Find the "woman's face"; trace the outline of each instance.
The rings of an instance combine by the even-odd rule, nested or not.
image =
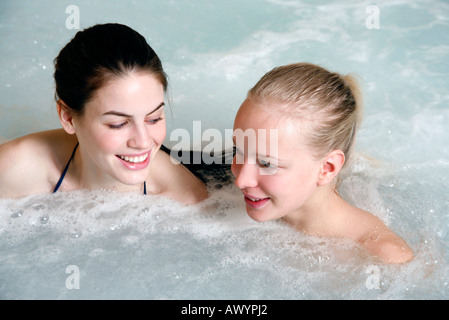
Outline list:
[[[247,214],[256,221],[266,221],[298,214],[302,208],[311,204],[311,200],[317,189],[317,184],[320,171],[321,163],[314,158],[304,145],[301,132],[301,121],[280,120],[276,113],[270,111],[264,106],[259,106],[247,99],[240,108],[236,116],[234,124],[234,140],[237,150],[231,169],[235,177],[235,183],[242,191],[245,199]],[[248,135],[252,132],[256,138],[255,141],[239,139],[238,132]]]
[[[82,154],[83,166],[99,179],[112,180],[112,185],[116,185],[117,181],[126,185],[142,184],[148,176],[152,160],[166,137],[166,128],[164,112],[164,90],[160,81],[150,73],[132,72],[125,76],[113,78],[97,91],[95,95],[85,106],[85,111],[81,117],[74,119],[75,128]]]

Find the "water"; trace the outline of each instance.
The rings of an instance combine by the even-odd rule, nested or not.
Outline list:
[[[281,222],[257,223],[246,217],[239,193],[231,184],[214,190],[211,197],[199,206],[184,207],[163,198],[128,194],[119,196],[104,191],[63,193],[55,194],[49,202],[49,196],[32,196],[19,200],[2,200],[0,287],[3,299],[210,299],[388,299],[431,298],[442,299],[447,297],[447,269],[442,247],[438,237],[428,235],[424,229],[418,235],[411,235],[412,222],[400,228],[391,221],[408,239],[415,239],[413,246],[417,254],[415,261],[403,266],[386,266],[371,258],[360,248],[348,241],[304,236]],[[79,271],[79,289],[71,289],[67,281],[71,275],[66,269],[75,265]],[[373,287],[370,277],[377,276],[378,288]],[[375,268],[376,273],[372,275],[369,268]]]
[[[96,298],[153,299],[447,299],[449,295],[449,195],[449,129],[449,90],[447,84],[449,72],[449,5],[443,1],[378,1],[380,29],[368,29],[366,25],[368,1],[213,1],[131,1],[127,2],[87,1],[1,1],[0,10],[0,141],[5,141],[27,133],[59,127],[53,99],[52,61],[60,49],[78,31],[66,29],[66,7],[71,4],[79,6],[81,29],[96,23],[113,21],[128,24],[143,34],[161,57],[170,80],[170,93],[173,116],[169,115],[166,145],[177,144],[169,135],[176,127],[192,131],[192,121],[201,120],[201,129],[215,128],[222,131],[231,128],[235,114],[247,91],[263,74],[274,66],[299,61],[309,61],[342,73],[353,72],[360,77],[365,99],[364,121],[357,141],[355,158],[342,177],[341,194],[349,201],[376,214],[411,245],[416,256],[412,262],[401,266],[383,265],[348,241],[304,236],[278,221],[259,224],[247,218],[239,191],[230,183],[217,187],[210,185],[211,198],[198,206],[183,207],[162,198],[128,194],[112,194],[105,191],[33,196],[18,200],[0,199],[0,299],[92,299]],[[80,289],[73,288],[71,266],[78,268]],[[191,147],[198,149],[204,141],[191,140]]]

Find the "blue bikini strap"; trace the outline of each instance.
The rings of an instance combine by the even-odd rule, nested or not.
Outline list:
[[[59,188],[65,176],[69,166],[71,162],[74,157],[76,151],[79,144],[80,143],[77,143],[70,158],[65,167],[58,182],[55,187],[53,191],[54,194]]]

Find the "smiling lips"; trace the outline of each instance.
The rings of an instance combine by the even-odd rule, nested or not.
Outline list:
[[[258,198],[248,195],[244,194],[245,202],[247,205],[253,208],[259,208],[266,204],[270,199],[271,198]]]
[[[133,170],[140,170],[145,168],[148,166],[151,152],[148,152],[143,154],[134,156],[122,155],[116,155],[116,156],[123,165],[127,168]]]
[[[123,160],[134,163],[140,163],[147,159],[148,155],[148,153],[147,153],[144,155],[135,157],[131,157],[118,155],[118,157],[119,157]]]

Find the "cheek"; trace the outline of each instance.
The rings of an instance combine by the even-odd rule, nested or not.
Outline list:
[[[288,186],[286,186],[285,178],[282,176],[276,175],[259,175],[259,186],[267,195],[271,197],[276,198],[282,197],[283,193],[284,195],[287,190],[289,190]]]
[[[287,201],[288,202],[295,201],[301,194],[304,190],[305,186],[301,180],[298,176],[288,172],[283,172],[282,174],[268,175],[264,176],[260,176],[260,187],[275,200],[279,200],[283,202]]]
[[[152,137],[154,141],[155,141],[157,145],[162,145],[162,144],[166,137],[166,127],[165,122],[161,122],[163,123],[157,125],[157,127],[152,133]]]
[[[98,151],[109,152],[113,150],[119,145],[121,140],[118,132],[107,130],[101,126],[96,124],[88,123],[83,123],[77,133],[78,139],[82,142],[84,146],[93,151]]]
[[[97,134],[91,136],[91,140],[95,145],[100,150],[112,152],[117,151],[117,148],[121,146],[123,143],[123,139],[120,134],[113,132],[108,131],[110,132],[102,131],[104,132],[97,132]]]

